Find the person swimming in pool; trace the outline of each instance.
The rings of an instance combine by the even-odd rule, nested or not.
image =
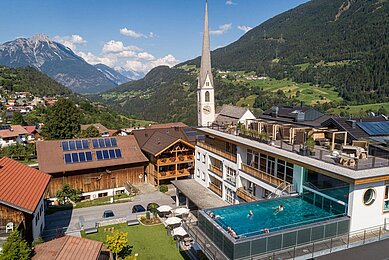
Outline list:
[[[274,214],[277,214],[283,211],[284,209],[283,205],[281,204],[275,209]]]
[[[263,228],[265,229],[260,230],[267,234],[268,233],[270,233],[270,230],[267,228]]]
[[[249,217],[252,217],[254,214],[252,210],[250,210],[248,214]]]

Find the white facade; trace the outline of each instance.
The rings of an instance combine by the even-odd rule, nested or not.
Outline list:
[[[0,138],[0,148],[4,148],[15,144],[21,144],[25,142],[26,140],[25,136],[21,136],[21,135],[16,137],[10,138],[5,138],[7,139]]]
[[[215,118],[215,110],[214,93],[214,89],[211,81],[209,75],[207,75],[206,82],[205,80],[204,86],[198,86],[197,92],[198,102],[198,122],[199,126],[209,126],[214,122]],[[200,85],[200,80],[199,83]]]
[[[45,211],[44,205],[44,201],[43,197],[42,197],[34,213],[33,212],[32,231],[33,240],[35,240],[40,237],[45,227],[45,219],[44,215]]]

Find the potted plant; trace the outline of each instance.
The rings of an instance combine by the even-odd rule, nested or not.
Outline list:
[[[314,156],[315,154],[314,150],[315,144],[315,142],[312,135],[311,135],[307,138],[306,142],[306,146],[309,152],[310,157],[311,156]]]
[[[176,160],[176,158],[174,157],[170,157],[170,161],[175,162]]]
[[[185,157],[181,155],[180,154],[179,159],[180,161],[184,161],[185,159]]]

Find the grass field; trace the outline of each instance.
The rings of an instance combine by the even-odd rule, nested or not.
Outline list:
[[[338,107],[327,111],[328,113],[338,115],[342,112],[346,113],[352,116],[366,116],[368,111],[377,111],[382,107],[387,111],[389,111],[389,102],[385,103],[383,103],[369,104],[364,105],[346,106]]]
[[[114,228],[117,230],[128,233],[128,237],[129,245],[132,246],[132,255],[138,254],[137,260],[150,260],[154,259],[163,260],[172,260],[185,259],[183,255],[181,255],[178,248],[176,248],[176,242],[172,238],[167,236],[166,228],[162,225],[152,226],[145,226],[141,225],[133,226],[128,226],[125,224],[118,224],[120,225],[109,226]],[[82,234],[83,237],[94,240],[105,242],[107,236],[111,232],[104,232],[104,229],[109,227],[98,228],[98,233],[86,235]]]
[[[282,90],[286,96],[291,97],[296,97],[299,101],[303,101],[307,104],[312,105],[334,101],[335,102],[342,101],[342,98],[338,94],[334,87],[329,86],[324,88],[325,87],[318,87],[308,83],[304,83],[302,84],[293,82],[293,81],[286,79],[279,80],[270,78],[250,80],[245,79],[248,76],[253,74],[251,73],[245,73],[241,71],[235,71],[226,73],[220,75],[228,75],[228,77],[223,79],[226,83],[233,83],[247,84],[253,87],[257,87],[262,89],[265,91],[277,92],[278,90]],[[255,99],[254,94],[248,97],[240,100],[237,105],[245,104],[246,105],[252,105]],[[302,67],[307,66],[306,64],[301,64]]]

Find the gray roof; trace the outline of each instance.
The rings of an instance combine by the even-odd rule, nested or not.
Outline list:
[[[206,209],[211,208],[228,206],[229,204],[223,200],[211,191],[203,186],[194,179],[185,179],[172,181],[170,182],[187,197],[200,209]]]
[[[220,109],[220,110],[216,117],[215,122],[220,124],[225,123],[223,124],[228,124],[232,123],[236,124],[243,116],[249,109],[245,107],[242,107],[230,105],[223,105]]]

